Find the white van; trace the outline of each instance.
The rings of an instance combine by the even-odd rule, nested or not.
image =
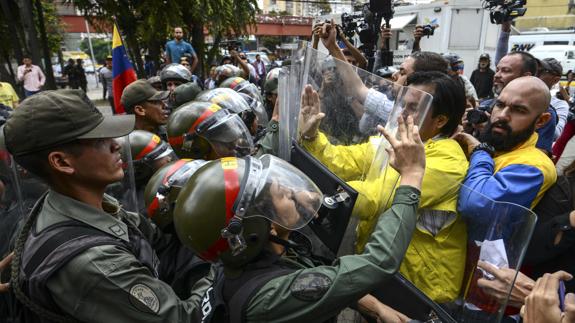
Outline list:
[[[547,58],[554,58],[560,62],[563,68],[563,75],[569,70],[575,70],[575,46],[571,45],[543,45],[534,47],[528,52],[537,58],[541,60]]]

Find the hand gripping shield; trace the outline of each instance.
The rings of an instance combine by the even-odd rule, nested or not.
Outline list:
[[[463,285],[464,295],[464,302],[460,318],[460,322],[500,322],[505,315],[517,315],[520,309],[507,306],[513,286],[511,285],[506,293],[507,297],[503,300],[498,300],[488,294],[482,287],[486,283],[495,279],[495,275],[483,268],[495,267],[508,272],[513,279],[514,283],[521,266],[537,220],[537,215],[525,207],[512,203],[494,200],[462,184],[459,194],[459,212],[467,222],[468,236],[466,267]]]

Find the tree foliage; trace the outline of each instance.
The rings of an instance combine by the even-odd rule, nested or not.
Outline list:
[[[0,0],[0,78],[5,81],[15,82],[15,72],[12,68],[12,62],[21,62],[23,54],[32,54],[36,64],[40,64],[39,58],[43,58],[45,63],[50,64],[51,56],[58,51],[64,36],[64,27],[56,13],[56,8],[54,2],[46,0],[41,1],[44,25],[49,50],[48,57],[30,47],[30,43],[39,44],[38,49],[43,47],[40,37],[34,38],[33,35],[40,35],[41,31],[38,12],[32,0]],[[34,32],[32,32],[24,22],[25,18],[23,15],[28,15],[32,11]],[[28,8],[32,10],[25,10]]]
[[[182,26],[188,35],[192,35],[192,44],[203,63],[211,61],[218,53],[217,49],[220,41],[229,37],[234,37],[247,34],[250,26],[255,26],[255,15],[258,11],[257,0],[177,0],[169,1],[147,0],[68,0],[67,2],[74,5],[83,12],[86,18],[96,25],[100,22],[105,21],[111,22],[115,19],[138,71],[143,76],[143,68],[142,55],[147,52],[153,60],[158,61],[161,53],[161,48],[171,36],[171,32],[175,26]],[[206,48],[204,37],[205,30],[213,37],[212,48]]]
[[[111,48],[112,44],[110,40],[93,38],[92,40],[92,46],[96,62],[103,64],[107,56],[111,54]],[[89,42],[86,37],[80,44],[80,49],[85,52],[89,54]]]

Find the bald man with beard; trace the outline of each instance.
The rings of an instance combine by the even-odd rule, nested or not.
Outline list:
[[[481,142],[468,134],[460,133],[454,137],[466,152],[470,162],[468,173],[464,181],[464,185],[490,199],[514,203],[532,209],[539,201],[545,192],[556,180],[557,175],[554,165],[545,153],[535,147],[538,137],[536,130],[546,124],[551,116],[547,111],[551,98],[549,90],[544,82],[534,76],[525,76],[514,79],[504,88],[496,100],[488,123],[480,137]],[[458,210],[464,214],[481,215],[486,224],[491,222],[492,213],[483,211],[485,198],[477,194],[459,194]]]

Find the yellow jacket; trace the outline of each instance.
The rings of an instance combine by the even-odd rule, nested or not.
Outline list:
[[[451,139],[439,139],[437,140],[428,140],[425,145],[426,159],[426,172],[423,180],[421,200],[419,209],[420,213],[432,211],[439,216],[444,213],[451,219],[434,235],[418,223],[417,227],[400,269],[401,273],[432,299],[440,303],[454,300],[459,294],[464,272],[467,238],[465,222],[456,214],[459,184],[464,180],[468,166],[468,162],[464,153],[458,143]],[[378,180],[362,181],[350,181],[349,184],[360,193],[354,209],[354,215],[359,217],[360,221],[357,230],[357,252],[362,251],[382,211],[390,207],[394,192],[399,182],[399,174],[389,166],[386,172]],[[334,146],[321,140],[320,135],[316,140],[304,143],[305,147],[338,176],[347,178],[366,173],[375,151],[374,145],[369,143],[351,146]],[[328,152],[327,156],[321,154],[321,152]],[[364,169],[354,169],[358,165]],[[381,138],[375,137],[372,143]],[[362,162],[361,158],[369,158]]]

